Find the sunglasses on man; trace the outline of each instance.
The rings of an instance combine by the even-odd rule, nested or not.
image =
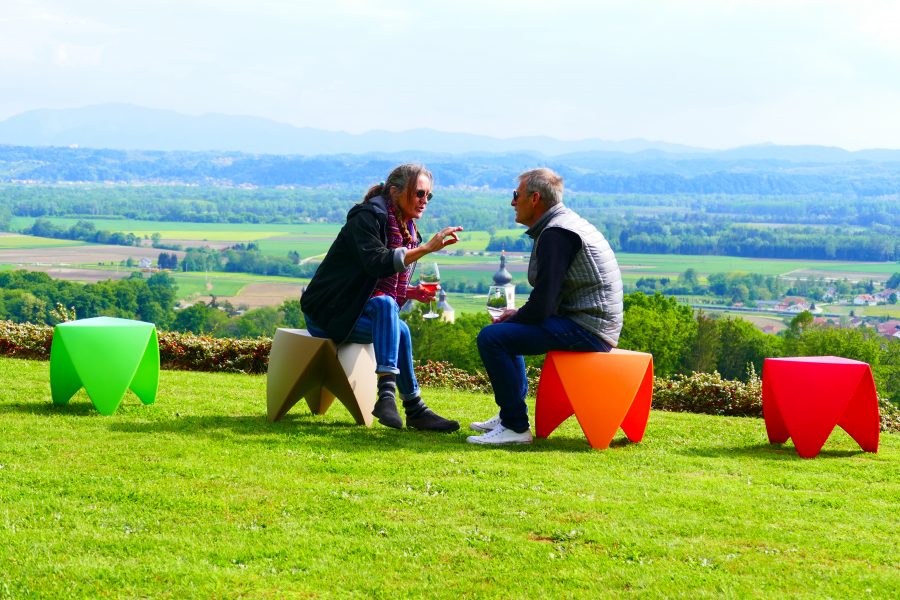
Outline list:
[[[520,197],[520,195],[517,190],[513,190],[513,201],[517,201]],[[526,192],[526,195],[534,194],[536,192]]]

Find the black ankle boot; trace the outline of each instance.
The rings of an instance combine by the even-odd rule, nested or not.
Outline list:
[[[458,422],[441,417],[428,408],[419,397],[412,399],[403,401],[404,409],[406,416],[406,423],[408,427],[420,430],[424,430],[444,432],[453,432],[458,430],[460,426]]]
[[[378,383],[378,399],[375,404],[372,413],[382,425],[400,430],[404,425],[398,411],[396,403],[396,380],[394,376],[389,375],[380,377]]]

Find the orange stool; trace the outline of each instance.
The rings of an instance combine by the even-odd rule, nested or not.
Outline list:
[[[870,367],[867,363],[833,356],[769,358],[764,360],[762,401],[765,425],[770,443],[781,444],[792,438],[797,452],[801,457],[812,458],[818,454],[834,428],[839,425],[867,452],[877,452],[880,432],[880,420],[876,390]]]
[[[620,425],[631,442],[641,442],[647,425],[652,399],[653,363],[651,354],[615,349],[608,353],[554,351],[548,352],[542,370],[537,393],[535,416],[537,438],[546,438],[571,415],[575,415],[591,447],[599,449],[607,449]]]

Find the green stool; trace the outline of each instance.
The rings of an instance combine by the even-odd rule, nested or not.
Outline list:
[[[55,326],[50,356],[50,381],[53,404],[65,404],[83,386],[95,407],[103,415],[113,415],[129,387],[145,405],[154,402],[158,386],[160,361],[157,334],[154,323],[107,317],[99,317],[61,323]]]

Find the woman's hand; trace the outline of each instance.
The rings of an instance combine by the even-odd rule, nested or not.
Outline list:
[[[434,300],[435,294],[427,291],[420,285],[408,287],[406,297],[422,303],[429,303]]]
[[[443,249],[445,247],[457,243],[459,239],[456,233],[463,230],[463,227],[459,226],[450,226],[444,228],[437,233],[427,242],[422,245],[429,254]]]
[[[409,250],[405,253],[404,264],[407,265],[412,264],[427,254],[441,250],[445,247],[457,243],[459,239],[456,233],[464,229],[460,226],[450,226],[442,229],[429,240],[416,247]]]

